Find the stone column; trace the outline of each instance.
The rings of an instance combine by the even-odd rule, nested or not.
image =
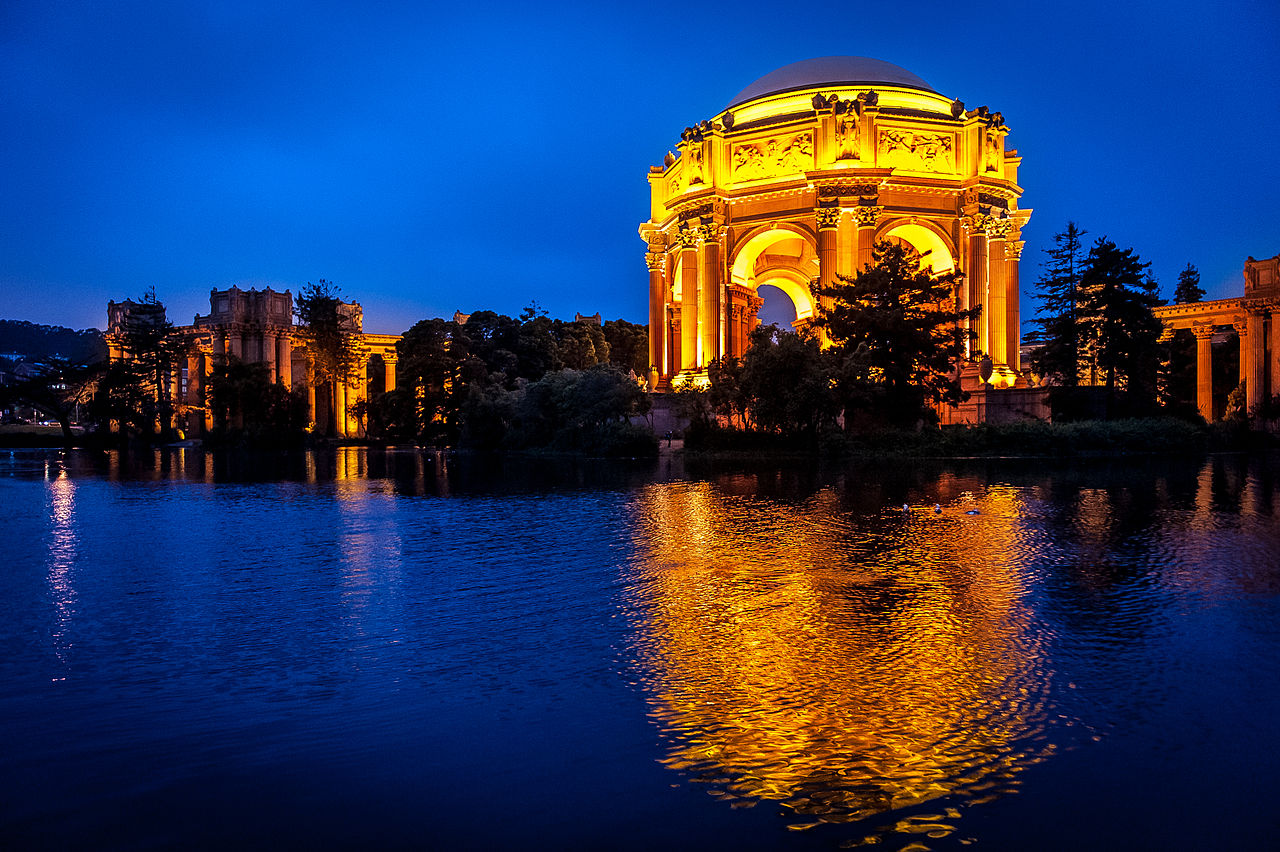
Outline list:
[[[1269,388],[1268,393],[1273,396],[1280,393],[1280,310],[1273,310],[1270,317],[1270,330],[1269,341],[1270,345],[1268,361],[1269,373]]]
[[[857,236],[857,267],[859,271],[874,262],[874,237],[875,227],[884,209],[879,206],[861,206],[854,209],[854,214],[858,225]]]
[[[700,349],[698,365],[701,369],[721,355],[721,307],[720,302],[723,284],[720,268],[720,248],[716,225],[705,225],[698,229],[701,249],[699,253],[701,262],[699,282]]]
[[[668,308],[669,339],[671,355],[671,375],[675,375],[683,361],[683,346],[681,322],[681,314],[674,304]]]
[[[1263,333],[1263,324],[1264,318],[1260,312],[1254,311],[1247,315],[1248,367],[1246,397],[1247,410],[1251,412],[1262,400],[1265,393],[1263,389],[1265,373],[1265,343]],[[1246,356],[1242,352],[1242,360]]]
[[[663,274],[666,260],[665,254],[660,250],[654,251],[654,243],[650,243],[650,250],[645,257],[648,272],[649,294],[649,365],[661,374],[665,369],[665,360],[666,288]]]
[[[1238,340],[1238,383],[1247,381],[1249,372],[1248,367],[1248,348],[1249,344],[1248,325],[1246,317],[1234,317],[1233,322],[1233,327],[1237,334]]]
[[[992,360],[998,387],[1004,385],[1009,378],[1008,357],[1007,312],[1008,307],[1005,250],[1005,239],[1008,223],[993,221],[988,230],[987,248],[988,252],[988,297],[983,312],[986,323],[988,341],[986,350]]]
[[[275,330],[269,329],[262,332],[262,346],[263,360],[267,365],[270,382],[274,383],[278,381],[279,375],[277,368],[277,336]]]
[[[680,366],[681,370],[693,370],[699,366],[698,354],[699,344],[698,259],[696,232],[684,231],[680,233],[681,245],[681,357]]]
[[[398,354],[393,352],[384,352],[382,356],[384,367],[384,393],[395,390],[396,386],[396,367],[398,360]]]
[[[1019,274],[1020,258],[1025,242],[1017,239],[1007,239],[1004,244],[1005,274],[1007,301],[1006,317],[1007,329],[1007,351],[1009,367],[1017,376],[1021,376],[1020,353],[1021,346],[1020,323],[1020,285]]]
[[[307,393],[309,418],[312,424],[316,424],[316,387],[314,361],[313,357],[309,351],[305,355],[305,380]]]
[[[836,282],[837,268],[837,240],[841,212],[838,207],[816,208],[815,215],[817,227],[817,247],[819,263],[819,285],[824,288],[832,286]],[[821,303],[829,308],[832,303],[831,297],[821,297]]]
[[[336,379],[333,383],[333,399],[337,437],[347,437],[348,433],[347,426],[347,387],[345,379]]]
[[[200,372],[202,389],[207,386],[207,380],[212,368],[212,359],[209,350],[202,350],[200,357]],[[201,399],[204,405],[204,428],[206,432],[210,431],[213,427],[213,410],[206,400]]]
[[[240,329],[236,328],[229,328],[227,331],[227,355],[239,359],[243,359],[242,348],[242,333]]]
[[[1214,329],[1212,325],[1199,325],[1192,328],[1196,340],[1197,360],[1197,408],[1202,417],[1209,422],[1213,421],[1212,376],[1212,340]]]
[[[978,333],[977,348],[984,353],[990,355],[990,345],[988,333],[988,321],[992,311],[988,303],[988,249],[986,232],[988,217],[981,215],[966,216],[966,223],[969,234],[969,266],[967,277],[969,294],[968,305],[970,309],[981,305],[981,313],[976,323],[971,323],[971,329]]]
[[[291,390],[293,386],[292,365],[292,343],[290,335],[287,329],[280,333],[277,339],[277,366],[281,381]]]
[[[221,360],[225,360],[227,353],[227,340],[226,333],[220,329],[213,329],[212,336],[214,348],[214,354]]]
[[[862,270],[857,265],[858,239],[857,223],[852,217],[841,215],[837,231],[837,275],[855,277]]]
[[[197,406],[203,404],[202,391],[202,356],[198,351],[188,354],[187,360],[187,391],[185,401],[188,405]]]

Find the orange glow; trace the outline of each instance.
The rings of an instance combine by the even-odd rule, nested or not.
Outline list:
[[[1051,749],[1033,744],[1046,723],[1045,703],[1049,676],[1037,638],[1026,630],[1022,580],[1011,568],[1017,543],[1015,497],[996,491],[985,496],[980,522],[957,511],[849,525],[837,495],[822,491],[801,505],[739,497],[705,482],[652,486],[643,497],[645,559],[632,603],[641,623],[637,646],[654,719],[668,744],[667,765],[711,785],[710,794],[741,808],[772,800],[796,813],[794,829],[825,822],[848,822],[947,796],[971,805],[1013,789],[1021,768],[1042,759]],[[939,815],[928,830],[949,833],[954,825]],[[897,829],[916,833],[919,817]]]

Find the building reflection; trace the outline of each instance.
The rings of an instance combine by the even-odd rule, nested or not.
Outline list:
[[[751,497],[749,490],[702,482],[650,486],[640,497],[639,553],[628,594],[639,677],[669,748],[668,765],[712,785],[712,794],[742,808],[769,799],[797,813],[797,828],[824,822],[849,822],[947,797],[947,812],[905,817],[892,829],[941,837],[951,832],[958,809],[1013,789],[1019,771],[1052,751],[1047,742],[1049,681],[1043,638],[1025,602],[1027,579],[1019,573],[1021,538],[1019,491],[993,488],[935,514],[930,511],[853,513],[834,489],[818,490],[804,500]],[[980,506],[981,515],[965,515],[970,506]]]
[[[74,585],[74,569],[77,552],[75,505],[76,485],[63,466],[46,463],[45,479],[49,517],[49,539],[46,570],[49,595],[53,608],[53,620],[51,630],[51,640],[54,652],[62,664],[67,665],[72,644],[70,637],[71,624],[76,614],[77,594]]]

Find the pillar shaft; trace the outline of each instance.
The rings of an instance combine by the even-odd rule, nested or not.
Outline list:
[[[263,360],[267,365],[270,382],[274,383],[279,380],[279,375],[277,367],[277,338],[275,332],[271,331],[264,331],[262,335],[262,344]]]
[[[1270,320],[1269,361],[1268,367],[1270,372],[1268,393],[1272,396],[1280,394],[1280,311],[1272,313]]]
[[[1020,375],[1021,368],[1020,357],[1021,342],[1020,323],[1020,292],[1019,263],[1023,242],[1011,239],[1005,241],[1005,260],[1006,324],[1008,366],[1013,372]]]
[[[969,245],[970,260],[967,281],[969,288],[969,308],[981,306],[981,313],[975,324],[970,325],[978,335],[977,346],[979,350],[987,354],[991,354],[988,330],[988,322],[991,312],[991,307],[988,303],[988,245],[986,232],[982,230],[974,230],[970,232]]]
[[[1207,421],[1213,421],[1212,376],[1212,329],[1195,329],[1197,360],[1197,408],[1202,417]]]
[[[398,360],[398,356],[387,353],[383,353],[384,371],[384,393],[394,391],[397,385],[396,368]]]
[[[1007,265],[1004,260],[1004,251],[1005,239],[993,236],[988,238],[988,250],[989,254],[988,299],[982,314],[987,317],[988,341],[988,352],[996,369],[1007,368],[1009,360],[1008,352],[1007,317],[1008,304],[1007,291]]]
[[[1263,389],[1265,370],[1265,343],[1263,333],[1263,316],[1258,313],[1250,313],[1247,318],[1248,360],[1248,373],[1246,381],[1246,403],[1248,411],[1252,412],[1261,401],[1265,393]]]
[[[695,243],[685,242],[681,255],[681,370],[697,369],[698,364],[699,334],[698,265],[698,253]]]
[[[292,363],[292,342],[289,334],[285,332],[280,334],[277,339],[277,367],[280,379],[291,391],[293,386]]]
[[[721,355],[721,309],[720,304],[722,284],[719,266],[720,248],[713,229],[704,227],[702,246],[700,250],[701,268],[699,276],[699,297],[700,343],[701,349],[697,367],[703,367]]]
[[[663,278],[663,267],[665,263],[665,254],[651,251],[646,257],[649,280],[649,365],[664,374],[666,361],[664,353],[666,316],[666,290]]]

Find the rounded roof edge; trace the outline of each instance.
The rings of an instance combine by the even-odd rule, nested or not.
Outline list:
[[[757,79],[736,95],[725,108],[729,109],[764,96],[829,85],[872,84],[903,86],[937,94],[935,89],[915,74],[889,62],[872,58],[853,56],[830,56],[809,59],[786,65]]]

